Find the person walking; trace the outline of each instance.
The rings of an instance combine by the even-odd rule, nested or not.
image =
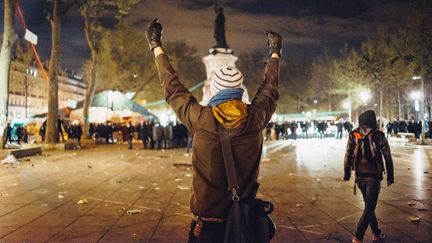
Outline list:
[[[227,215],[232,202],[232,192],[228,191],[226,176],[219,132],[220,126],[228,131],[231,143],[233,159],[236,165],[239,185],[240,200],[248,198],[254,198],[258,186],[257,180],[263,145],[263,131],[276,109],[276,102],[279,97],[278,85],[279,69],[279,59],[281,55],[282,37],[276,32],[267,31],[270,54],[266,64],[264,79],[254,98],[249,106],[241,101],[244,90],[241,87],[243,80],[243,74],[235,67],[222,67],[213,74],[210,84],[210,93],[212,97],[208,106],[201,106],[190,92],[184,87],[172,66],[170,60],[162,47],[161,37],[162,31],[162,25],[155,19],[147,26],[146,35],[149,46],[154,54],[160,81],[165,93],[165,98],[180,120],[194,136],[194,145],[192,149],[192,167],[194,171],[192,181],[193,188],[190,206],[194,218],[191,223],[188,242],[223,242]]]
[[[386,237],[379,228],[375,212],[384,172],[387,171],[387,186],[394,184],[393,162],[389,145],[387,140],[385,134],[377,129],[377,121],[375,111],[369,110],[360,114],[359,119],[359,127],[350,133],[346,150],[344,165],[344,180],[349,182],[352,169],[355,173],[355,182],[361,191],[364,201],[365,207],[362,215],[359,220],[355,234],[352,241],[356,243],[363,241],[364,235],[369,225],[373,234],[373,240],[382,240]]]
[[[126,130],[125,128],[126,133],[126,137],[128,144],[128,149],[133,149],[133,145],[134,129],[135,131],[134,127],[130,121],[126,126]]]

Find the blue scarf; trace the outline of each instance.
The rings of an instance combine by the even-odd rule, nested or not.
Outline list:
[[[213,107],[230,100],[236,99],[240,99],[241,101],[243,94],[244,90],[241,88],[233,88],[231,89],[226,89],[219,91],[216,95],[211,98],[209,102],[209,106]]]

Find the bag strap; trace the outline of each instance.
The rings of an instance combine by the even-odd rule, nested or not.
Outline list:
[[[225,169],[227,180],[228,186],[228,190],[232,191],[232,200],[235,201],[239,201],[239,197],[238,193],[239,187],[236,174],[236,170],[233,157],[231,144],[230,141],[229,135],[226,129],[216,121],[220,137],[223,157]]]

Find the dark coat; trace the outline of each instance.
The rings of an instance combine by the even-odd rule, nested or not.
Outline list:
[[[228,191],[219,135],[216,120],[213,115],[211,106],[201,106],[188,90],[181,84],[177,75],[171,65],[166,54],[157,55],[156,62],[159,72],[159,77],[165,92],[166,100],[175,112],[178,118],[194,135],[194,141],[192,161],[193,171],[193,192],[190,202],[190,206],[193,214],[204,217],[226,217],[228,209],[231,203],[231,192]],[[279,60],[275,58],[270,58],[267,63],[264,80],[253,100],[247,107],[248,113],[247,121],[237,128],[228,129],[231,141],[233,156],[237,169],[237,174],[240,190],[240,197],[245,198],[252,194],[257,180],[263,144],[262,132],[271,118],[276,108],[276,101],[279,97],[278,86]]]
[[[387,180],[392,182],[394,181],[393,162],[389,145],[384,133],[380,131],[370,128],[360,127],[349,133],[349,137],[345,155],[344,166],[345,177],[349,178],[352,170],[354,170],[357,176],[373,176],[376,174],[379,178],[383,179],[383,174],[386,169],[387,173]],[[370,151],[372,151],[372,157],[377,158],[376,165],[365,166],[361,166],[361,162],[357,156],[358,145],[360,137],[358,136],[364,136],[369,134],[369,139]],[[383,158],[384,156],[385,164]]]

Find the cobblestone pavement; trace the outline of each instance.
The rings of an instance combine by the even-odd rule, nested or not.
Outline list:
[[[21,164],[16,168],[4,165],[0,166],[0,242],[174,242],[185,242],[190,221],[188,205],[192,175],[189,157],[184,157],[184,150],[127,150],[127,145],[104,145],[93,149],[61,152],[48,152],[43,155],[21,160]],[[357,221],[361,214],[363,205],[360,193],[353,195],[353,182],[342,182],[343,154],[346,140],[323,139],[267,142],[259,179],[261,184],[259,197],[272,201],[276,207],[272,215],[278,227],[274,242],[350,242]],[[432,215],[431,168],[432,148],[416,147],[393,147],[395,166],[395,184],[389,187],[383,185],[376,213],[381,227],[388,236],[387,242],[432,242]],[[364,242],[372,242],[369,229]],[[127,210],[141,210],[136,215]],[[84,204],[77,204],[81,199]]]

